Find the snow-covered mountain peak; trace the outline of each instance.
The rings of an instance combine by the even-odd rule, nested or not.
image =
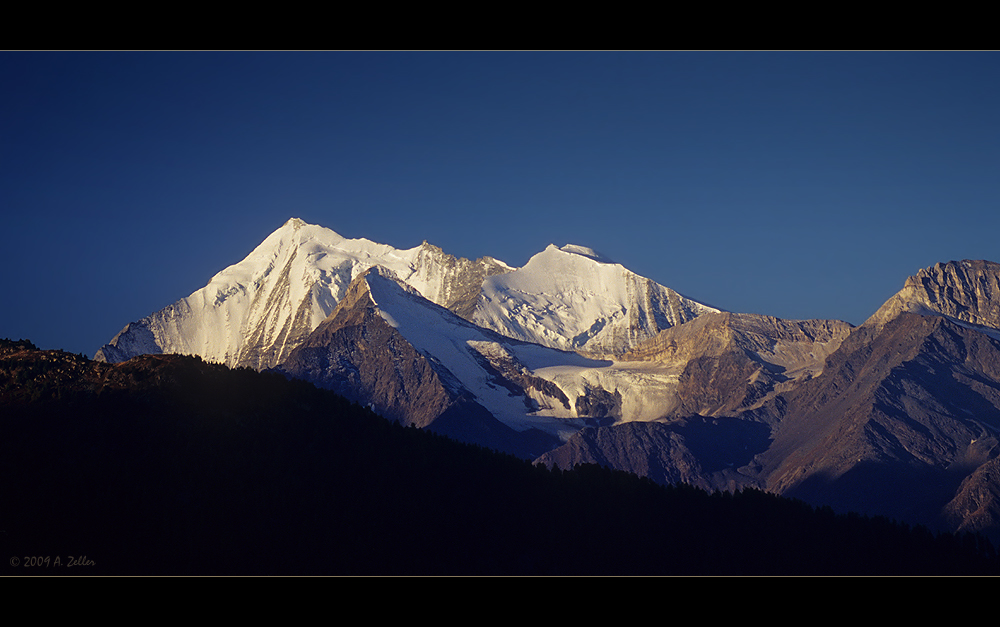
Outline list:
[[[532,256],[525,265],[514,273],[519,277],[525,278],[531,275],[541,278],[546,275],[558,274],[563,275],[580,275],[575,282],[592,283],[599,280],[598,276],[605,279],[612,275],[617,275],[628,271],[623,267],[613,262],[591,249],[574,245],[559,247],[550,243],[544,250]]]
[[[531,258],[521,269],[487,278],[483,283],[481,296],[471,318],[475,323],[508,336],[564,350],[574,350],[603,355],[621,354],[637,343],[668,327],[683,323],[703,313],[716,310],[681,296],[674,291],[636,274],[621,266],[582,252],[593,250],[575,246],[561,248],[551,245]]]
[[[213,277],[209,284],[220,283],[245,284],[274,264],[291,250],[301,248],[306,245],[313,249],[336,246],[347,239],[329,228],[309,224],[297,218],[291,218],[280,227],[269,235],[243,260],[222,270]]]
[[[389,268],[400,281],[431,301],[465,316],[474,305],[484,277],[510,271],[511,267],[488,258],[472,261],[445,254],[441,249],[426,243],[404,251],[363,238],[349,239],[329,229],[293,217],[265,238],[247,257],[217,273],[204,288],[128,326],[95,354],[97,359],[116,363],[147,352],[193,354],[232,366],[272,367],[331,313],[353,280],[371,267]]]
[[[592,248],[574,244],[567,244],[560,248],[560,250],[567,253],[572,253],[586,257],[598,262],[603,263],[614,264],[615,262]]]
[[[308,225],[304,221],[296,217],[292,217],[282,226],[289,226],[296,230],[302,227]]]
[[[312,239],[316,239],[332,245],[347,239],[343,236],[331,229],[323,226],[310,224],[298,218],[292,217],[261,243],[260,247],[272,246],[281,241],[304,241]]]

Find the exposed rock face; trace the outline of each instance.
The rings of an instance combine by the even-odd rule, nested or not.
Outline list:
[[[761,315],[720,312],[703,314],[693,321],[665,330],[621,356],[622,361],[645,361],[675,364],[679,374],[676,392],[678,402],[668,415],[734,415],[763,401],[796,381],[821,373],[825,359],[850,333],[851,325],[842,321],[824,320],[789,321]]]
[[[627,470],[665,484],[682,482],[709,490],[733,490],[750,486],[759,488],[759,477],[738,470],[751,462],[754,455],[766,448],[769,430],[765,425],[733,419],[689,418],[667,422],[632,422],[602,427],[588,428],[571,437],[565,444],[539,457],[535,462],[567,469],[577,464],[592,463]]]
[[[602,418],[610,422],[622,419],[622,394],[617,390],[610,392],[599,386],[585,385],[584,393],[577,397],[575,403],[575,410],[578,416]]]
[[[939,263],[932,267],[920,270],[917,274],[908,278],[902,290],[886,302],[869,321],[874,324],[882,324],[904,311],[928,314],[939,314],[961,322],[1000,330],[1000,264],[981,260],[965,260]]]
[[[971,463],[976,469],[962,480],[954,498],[944,507],[944,515],[947,528],[960,532],[969,532],[980,533],[993,538],[995,544],[1000,535],[997,531],[1000,526],[1000,456],[998,456],[996,439],[983,441],[982,445],[976,448],[985,459],[981,464]]]
[[[513,270],[507,266],[490,257],[483,257],[474,261],[453,256],[446,253],[440,248],[424,241],[421,246],[413,264],[414,272],[409,278],[410,282],[429,286],[421,291],[425,298],[450,310],[466,319],[470,319],[477,302],[484,280],[488,277],[506,273]]]
[[[834,320],[785,320],[763,315],[719,312],[705,314],[684,325],[668,329],[620,356],[621,360],[686,360],[695,356],[718,355],[731,350],[738,350],[769,366],[774,370],[794,375],[804,370],[815,372],[821,369],[823,361],[851,331],[851,324]]]
[[[1000,342],[943,317],[903,313],[881,326],[865,325],[859,328],[830,359],[823,375],[782,396],[783,406],[769,409],[781,415],[770,450],[760,457],[769,490],[864,513],[885,515],[947,529],[955,519],[984,514],[961,509],[960,485],[981,466],[993,464],[1000,451]]]
[[[353,283],[333,313],[303,342],[295,349],[277,370],[308,380],[372,407],[387,419],[423,427],[430,424],[459,398],[447,390],[430,362],[421,355],[376,313],[364,280]]]

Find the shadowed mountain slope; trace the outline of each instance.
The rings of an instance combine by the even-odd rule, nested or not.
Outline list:
[[[6,565],[8,575],[677,575],[914,574],[965,575],[999,573],[995,549],[977,536],[936,535],[876,518],[843,516],[754,490],[711,494],[686,486],[664,487],[628,474],[588,465],[565,473],[387,421],[333,393],[275,374],[228,368],[189,357],[167,355],[145,356],[112,365],[57,351],[39,351],[28,343],[0,341],[0,529],[0,545],[9,557],[48,556]]]

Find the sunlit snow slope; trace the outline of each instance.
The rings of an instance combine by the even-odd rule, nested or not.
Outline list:
[[[673,290],[638,275],[587,248],[570,244],[561,248],[552,245],[535,255],[520,269],[486,279],[476,308],[470,319],[477,324],[511,337],[556,348],[605,355],[621,354],[664,329],[689,321],[702,314],[719,311],[681,296]]]

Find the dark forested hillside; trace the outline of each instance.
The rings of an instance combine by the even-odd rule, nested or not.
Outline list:
[[[994,547],[977,535],[938,535],[878,518],[844,516],[755,490],[712,494],[683,485],[664,487],[628,474],[588,465],[561,472],[385,420],[337,395],[279,375],[208,364],[196,358],[164,355],[144,356],[114,366],[59,351],[39,351],[28,342],[1,341],[0,346],[0,544],[9,560],[6,575],[701,575],[838,574],[949,575],[1000,574]]]

